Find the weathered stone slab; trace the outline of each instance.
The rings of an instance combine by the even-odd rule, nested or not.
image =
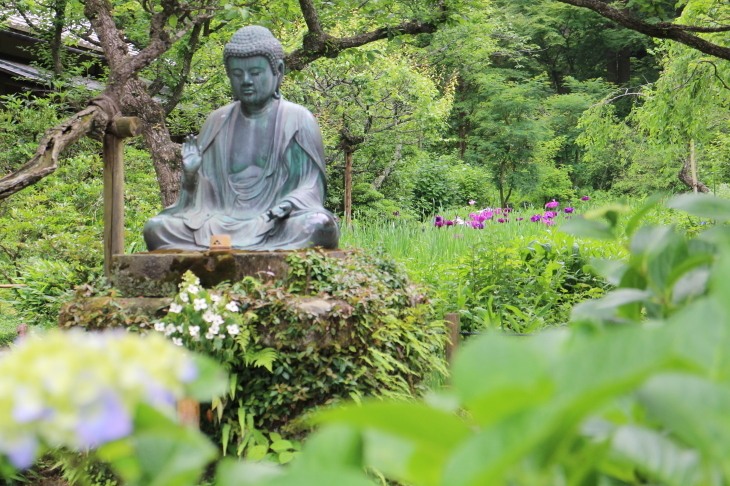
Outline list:
[[[152,252],[113,256],[111,282],[122,297],[170,297],[175,295],[184,273],[190,270],[199,278],[203,287],[209,288],[226,281],[237,282],[248,276],[253,276],[265,281],[285,278],[289,267],[285,259],[292,253],[287,251],[261,252],[231,250],[227,251],[189,252],[174,250],[161,250]],[[347,250],[324,250],[329,257],[341,258],[348,254]]]

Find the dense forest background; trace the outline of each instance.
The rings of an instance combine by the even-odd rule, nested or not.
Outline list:
[[[300,1],[200,2],[199,11],[181,2],[41,0],[13,0],[0,3],[0,24],[23,19],[38,40],[32,51],[49,77],[44,90],[13,93],[0,98],[0,175],[16,171],[32,157],[45,131],[82,109],[99,93],[80,81],[92,74],[109,89],[131,78],[121,111],[146,119],[145,135],[125,142],[127,252],[142,251],[141,225],[175,198],[180,168],[179,143],[188,133],[197,133],[208,113],[232,100],[222,64],[222,48],[236,28],[258,23],[271,29],[285,46],[289,70],[282,89],[284,96],[311,109],[323,130],[329,181],[327,206],[346,223],[379,220],[427,221],[436,213],[450,207],[540,207],[554,199],[568,202],[579,197],[602,195],[604,199],[690,189],[689,165],[690,147],[694,147],[700,190],[726,195],[729,181],[728,62],[673,41],[648,37],[621,26],[592,11],[552,0],[399,1],[323,2]],[[57,275],[59,292],[98,273],[101,252],[101,143],[84,137],[61,154],[58,171],[0,203],[0,281],[13,283]],[[643,21],[714,26],[729,14],[727,6],[710,0],[682,3],[637,1],[620,4],[621,11]],[[126,50],[127,58],[79,56],[81,42],[108,53],[110,44]],[[722,29],[700,35],[722,45]],[[101,18],[111,19],[106,27],[92,23]],[[123,72],[131,64],[137,71]]]

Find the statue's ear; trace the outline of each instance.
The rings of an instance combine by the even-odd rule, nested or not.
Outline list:
[[[283,60],[279,60],[277,64],[278,74],[280,84],[282,80],[285,72],[285,65]]]

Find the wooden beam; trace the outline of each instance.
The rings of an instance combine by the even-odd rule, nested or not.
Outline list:
[[[447,313],[443,316],[447,324],[449,341],[446,345],[445,352],[448,363],[451,364],[458,347],[460,339],[460,315],[457,313]]]
[[[124,177],[123,154],[123,139],[113,134],[108,133],[104,135],[103,148],[104,174],[104,269],[106,278],[111,275],[111,259],[113,255],[124,253]]]

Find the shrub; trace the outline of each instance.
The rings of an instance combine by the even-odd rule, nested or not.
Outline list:
[[[233,285],[223,285],[209,291],[201,288],[188,276],[167,315],[155,328],[177,342],[207,353],[222,362],[231,374],[230,393],[213,404],[208,418],[213,421],[212,433],[220,440],[224,449],[242,455],[263,444],[254,431],[263,430],[292,434],[299,430],[301,418],[317,407],[366,396],[401,397],[417,396],[425,390],[424,380],[434,373],[445,374],[445,365],[441,355],[446,336],[440,322],[431,322],[431,307],[426,299],[392,260],[355,251],[342,258],[332,258],[317,250],[289,255],[290,272],[286,281],[265,283],[251,277]]]

